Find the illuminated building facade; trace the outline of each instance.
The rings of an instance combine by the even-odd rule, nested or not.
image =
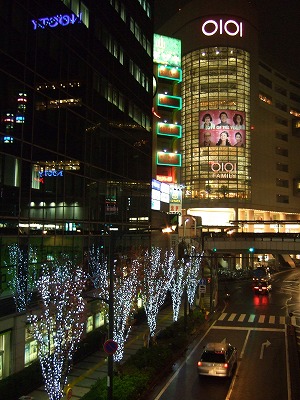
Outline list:
[[[23,368],[36,358],[36,346],[25,330],[24,314],[16,330],[14,319],[8,317],[16,311],[8,285],[9,245],[17,244],[22,249],[35,249],[32,261],[38,270],[43,262],[53,260],[65,253],[76,263],[83,264],[86,252],[93,245],[107,251],[110,230],[120,232],[116,247],[122,255],[135,246],[148,246],[151,211],[152,143],[153,59],[153,0],[31,0],[3,0],[1,4],[0,20],[1,24],[0,117],[0,258],[1,274],[0,301],[6,299],[5,307],[0,306],[0,379]],[[99,314],[95,319],[91,313],[88,323],[89,330],[99,326]]]
[[[230,221],[245,221],[300,220],[299,198],[300,162],[296,152],[299,147],[300,103],[300,83],[293,71],[286,72],[279,64],[275,66],[268,63],[259,48],[259,35],[256,11],[248,1],[241,3],[233,1],[225,2],[215,0],[211,1],[188,1],[155,32],[182,41],[182,81],[181,85],[182,107],[181,115],[182,135],[180,151],[182,155],[181,184],[185,185],[183,207],[187,214],[201,217],[203,226],[225,227],[231,225]],[[269,224],[243,224],[243,232],[277,232],[277,225]],[[285,224],[285,232],[299,232],[300,224]]]

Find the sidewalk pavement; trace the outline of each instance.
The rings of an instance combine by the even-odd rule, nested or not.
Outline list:
[[[79,399],[88,392],[93,384],[100,378],[107,377],[107,355],[104,350],[100,350],[83,359],[83,360],[75,364],[69,375],[68,382],[72,390],[72,394],[71,399]],[[144,346],[144,335],[149,332],[148,326],[146,320],[140,324],[133,325],[127,341],[125,345],[124,357],[122,362],[126,361],[131,355],[136,353],[138,349]],[[170,325],[173,321],[172,304],[159,312],[157,323],[157,331],[164,329]],[[48,400],[49,398],[43,386],[24,397],[30,400]],[[183,306],[180,312],[181,317],[183,314]]]

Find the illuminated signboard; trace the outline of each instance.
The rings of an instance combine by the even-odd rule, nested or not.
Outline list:
[[[40,177],[60,177],[58,176],[62,177],[63,175],[63,170],[45,170],[43,171],[39,171],[38,173]]]
[[[168,95],[162,94],[158,94],[158,98],[157,105],[169,108],[173,108],[176,109],[181,110],[182,106],[182,99],[181,97]]]
[[[157,34],[154,34],[154,47],[153,51],[154,57],[153,61],[158,64],[162,64],[180,67],[181,65],[181,42],[180,40]]]
[[[176,153],[158,152],[157,153],[157,165],[163,165],[176,166],[180,167],[181,165],[181,154]]]
[[[174,81],[178,82],[178,83],[182,81],[182,72],[181,68],[176,67],[172,67],[164,65],[159,65],[158,68],[158,76],[159,78],[163,78]]]
[[[174,184],[170,185],[170,207],[169,212],[173,214],[180,214],[182,211],[182,191],[181,187],[177,184]]]
[[[65,26],[77,24],[82,22],[82,13],[81,13],[77,16],[73,13],[71,14],[65,14],[63,15],[61,14],[54,16],[40,18],[37,20],[30,20],[33,24],[33,29],[36,30],[40,28],[40,29],[44,29],[47,27],[51,28],[55,28],[59,26]]]
[[[218,162],[212,161],[210,162],[209,163],[211,172],[213,173],[213,178],[220,179],[229,179],[236,178],[237,169],[237,165],[236,163],[228,162]]]
[[[161,185],[161,202],[163,202],[169,204],[170,202],[170,186],[166,183],[162,182]]]
[[[199,115],[199,130],[200,138],[199,136],[200,147],[234,147],[241,148],[241,150],[246,147],[245,113],[246,112],[240,111],[229,110],[211,110],[201,111]]]
[[[170,200],[170,187],[168,184],[160,182],[152,178],[151,204],[151,209],[154,210],[160,211],[161,209],[161,203],[164,203],[169,204]]]
[[[182,136],[182,127],[181,125],[173,124],[162,123],[158,123],[157,126],[157,135],[172,136],[172,137],[181,138]]]
[[[212,36],[216,34],[217,33],[221,35],[225,34],[230,36],[234,36],[238,35],[243,38],[243,24],[242,22],[238,22],[232,19],[231,19],[224,21],[221,19],[217,21],[212,19],[209,19],[202,24],[202,33],[206,36]]]

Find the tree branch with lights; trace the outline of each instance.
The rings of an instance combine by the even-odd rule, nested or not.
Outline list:
[[[74,268],[71,262],[67,259],[62,263],[56,262],[53,264],[44,266],[42,275],[37,282],[37,288],[40,295],[40,313],[29,315],[28,319],[31,324],[31,330],[34,338],[38,344],[38,356],[41,366],[45,384],[45,388],[50,400],[60,400],[63,396],[63,389],[67,382],[68,374],[71,368],[73,356],[82,337],[85,327],[85,304],[82,294],[86,281],[86,277],[82,270],[78,267]]]

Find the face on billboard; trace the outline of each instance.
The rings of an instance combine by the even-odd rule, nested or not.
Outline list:
[[[200,126],[199,130],[200,136],[200,147],[212,147],[216,146],[225,147],[245,147],[246,143],[245,138],[245,113],[240,111],[228,110],[209,110],[200,112]]]

